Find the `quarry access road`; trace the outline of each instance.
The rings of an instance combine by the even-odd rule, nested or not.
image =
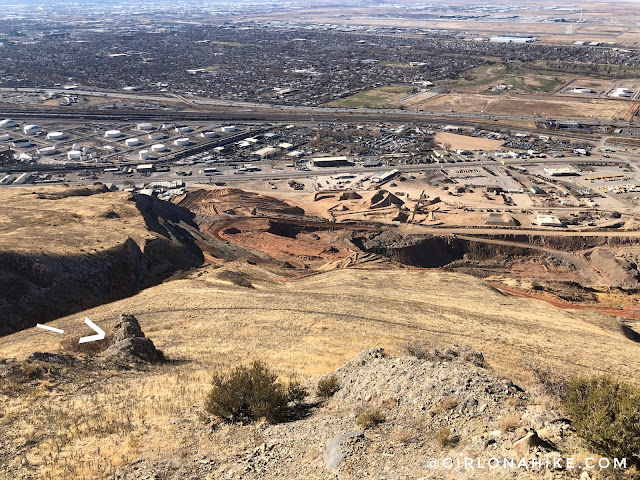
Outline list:
[[[575,254],[551,248],[511,241],[492,239],[457,234],[456,237],[463,240],[474,242],[527,249],[543,252],[554,256],[572,264],[581,277],[587,280],[587,285],[595,286],[596,285],[610,285],[612,279],[604,275],[585,259]]]

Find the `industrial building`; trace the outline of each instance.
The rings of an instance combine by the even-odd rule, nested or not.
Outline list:
[[[551,215],[537,215],[535,218],[535,223],[540,226],[544,226],[559,227],[563,226],[562,222],[556,217]]]
[[[537,41],[537,37],[522,37],[500,36],[494,36],[489,38],[490,42],[499,43],[520,43],[522,44],[527,43],[531,43]]]
[[[154,169],[154,165],[152,164],[141,164],[136,167],[136,171],[139,173],[151,173]]]
[[[548,166],[544,168],[544,172],[549,175],[554,176],[569,176],[580,175],[573,167],[569,166]]]
[[[377,174],[371,178],[371,182],[380,184],[389,181],[394,178],[398,175],[400,174],[400,170],[394,169],[393,170],[385,172],[381,172]]]
[[[251,154],[253,156],[257,156],[261,158],[268,158],[272,156],[278,152],[278,149],[274,147],[266,147],[256,151]]]
[[[329,167],[352,166],[352,164],[347,157],[326,157],[322,158],[312,158],[312,165],[316,167]]]

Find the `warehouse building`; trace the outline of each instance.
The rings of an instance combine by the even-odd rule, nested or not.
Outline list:
[[[313,158],[312,161],[313,166],[318,167],[331,167],[350,166],[354,165],[352,164],[347,157],[326,157],[322,158]]]

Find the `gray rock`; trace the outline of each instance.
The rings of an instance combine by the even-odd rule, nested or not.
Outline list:
[[[116,322],[113,332],[113,336],[111,344],[101,355],[102,358],[113,358],[127,360],[141,360],[149,362],[158,362],[164,360],[164,355],[158,350],[150,339],[146,338],[135,316],[128,314],[122,314]]]
[[[363,432],[348,432],[334,437],[329,443],[324,454],[324,461],[327,469],[336,469],[345,461],[347,453],[346,452],[346,447],[350,444],[357,442],[365,438]]]

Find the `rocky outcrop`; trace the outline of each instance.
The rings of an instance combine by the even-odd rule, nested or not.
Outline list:
[[[134,315],[126,314],[122,314],[116,322],[114,327],[110,346],[105,351],[100,354],[100,358],[106,359],[143,361],[153,363],[165,360],[164,354],[156,348],[153,342],[145,336],[137,320]]]

